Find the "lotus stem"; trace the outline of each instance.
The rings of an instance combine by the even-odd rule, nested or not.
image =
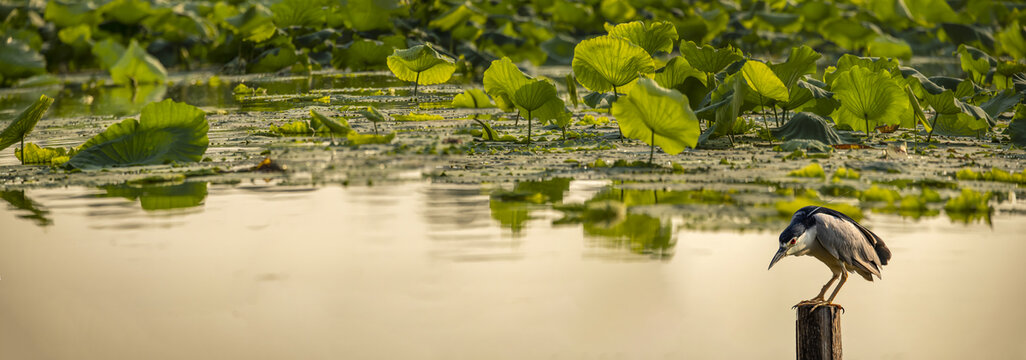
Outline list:
[[[935,113],[934,118],[934,120],[931,126],[931,129],[926,140],[926,142],[928,145],[930,141],[931,141],[933,133],[936,128],[937,118],[938,117]]]
[[[776,106],[774,106],[770,109],[772,109],[774,116],[774,118],[776,122],[776,126],[780,128],[781,124],[780,118],[777,114]]]
[[[527,119],[528,126],[527,141],[527,145],[530,146],[531,142],[531,110],[528,110]]]
[[[419,83],[420,72],[418,72],[416,76],[416,78],[414,86],[414,90],[413,95],[415,101],[417,96]]]
[[[620,128],[619,121],[617,121],[617,126],[619,137],[619,138],[622,142],[624,139],[622,132],[622,129]],[[614,103],[619,100],[618,99],[617,88],[614,84],[613,88],[614,102]],[[610,104],[609,114],[612,115],[612,104]]]
[[[650,165],[654,165],[654,160],[653,162],[654,156],[654,145],[655,133],[653,130],[651,133],[650,154],[649,163]]]

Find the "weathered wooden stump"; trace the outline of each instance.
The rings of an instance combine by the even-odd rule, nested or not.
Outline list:
[[[797,307],[796,334],[797,360],[842,360],[840,307],[827,305],[819,307],[812,311],[814,305],[801,305]]]

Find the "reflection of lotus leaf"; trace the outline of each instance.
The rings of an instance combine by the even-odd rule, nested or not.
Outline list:
[[[771,131],[774,137],[783,140],[806,139],[818,141],[828,145],[851,143],[852,141],[844,139],[836,132],[827,120],[815,114],[806,112],[801,112],[796,114],[787,122],[782,126]]]
[[[0,191],[0,198],[9,203],[12,208],[27,211],[29,214],[24,214],[16,215],[20,218],[32,220],[38,225],[44,227],[53,224],[53,220],[47,217],[51,213],[47,210],[42,208],[42,206],[29,198],[25,196],[24,190],[12,190],[10,191]]]
[[[136,186],[124,184],[102,187],[108,192],[100,197],[120,197],[130,200],[139,200],[142,209],[148,211],[189,208],[202,205],[207,195],[207,182],[187,182],[181,184],[166,186]]]
[[[643,214],[627,214],[622,222],[612,226],[607,226],[601,223],[587,222],[582,226],[586,235],[604,238],[607,242],[603,244],[613,248],[626,248],[633,253],[650,255],[659,258],[667,258],[672,257],[676,241],[673,235],[672,225],[665,224],[657,218]]]

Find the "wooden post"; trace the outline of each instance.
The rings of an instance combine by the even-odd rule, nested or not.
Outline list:
[[[840,317],[841,311],[840,307],[825,305],[812,311],[814,305],[801,305],[797,307],[796,334],[797,359],[802,360],[842,360],[841,333],[841,321]]]

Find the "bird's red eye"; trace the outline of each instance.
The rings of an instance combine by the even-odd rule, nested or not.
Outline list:
[[[790,245],[794,245],[796,242],[796,238],[792,238],[789,243]]]

